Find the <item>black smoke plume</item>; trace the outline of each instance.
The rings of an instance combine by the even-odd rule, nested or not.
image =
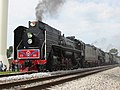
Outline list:
[[[47,15],[53,16],[58,13],[59,8],[64,4],[65,0],[40,0],[36,8],[36,16],[37,20],[43,21],[42,20],[44,17],[44,15],[49,14]]]

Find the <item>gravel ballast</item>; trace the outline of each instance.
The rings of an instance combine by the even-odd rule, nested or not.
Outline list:
[[[46,73],[42,72],[44,73],[41,72],[39,73],[27,74],[21,75],[17,75],[13,76],[5,77],[0,78],[0,84],[14,82],[20,81],[23,80],[21,81],[26,80],[35,79],[44,77],[51,76],[51,74],[50,73]]]
[[[87,76],[83,78],[78,79],[73,81],[67,82],[63,84],[57,85],[47,89],[54,90],[120,90],[120,67],[117,67],[106,71],[105,71],[95,74]]]

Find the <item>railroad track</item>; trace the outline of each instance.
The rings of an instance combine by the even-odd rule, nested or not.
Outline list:
[[[22,90],[20,89],[25,90],[39,90],[48,88],[55,85],[62,84],[62,83],[77,79],[81,77],[82,77],[96,73],[106,70],[116,67],[118,65],[111,65],[107,66],[104,66],[95,68],[91,68],[83,70],[76,70],[75,72],[75,70],[65,73],[65,72],[61,74],[54,75],[42,78],[35,79],[22,81],[10,83],[2,84],[0,84],[0,88],[3,89],[10,89],[15,90],[13,89],[18,90],[16,89]]]

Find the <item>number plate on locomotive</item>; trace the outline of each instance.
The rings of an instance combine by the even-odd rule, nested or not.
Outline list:
[[[38,49],[26,49],[24,50],[19,50],[17,51],[17,55],[18,59],[36,59],[40,58],[40,50]]]

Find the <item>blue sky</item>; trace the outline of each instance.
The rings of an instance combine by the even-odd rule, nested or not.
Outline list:
[[[43,20],[43,21],[57,29],[61,31],[67,36],[72,35],[86,43],[93,44],[98,47],[106,51],[107,51],[112,48],[117,48],[120,52],[120,44],[119,40],[120,36],[120,0],[66,0],[66,3],[59,9],[59,13],[58,13],[52,17],[46,15]],[[35,8],[37,5],[39,1],[40,0],[10,0],[9,3],[8,25],[8,41],[7,39],[8,44],[7,46],[13,45],[13,31],[17,26],[22,25],[27,26],[29,20],[34,20],[36,19],[35,12]]]

